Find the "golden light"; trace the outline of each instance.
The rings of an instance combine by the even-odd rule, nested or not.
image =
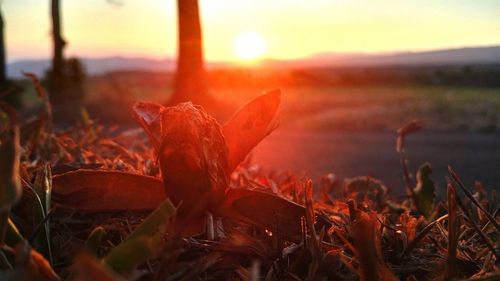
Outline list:
[[[237,36],[234,41],[234,50],[235,54],[239,59],[247,61],[258,59],[264,55],[266,51],[266,41],[262,36],[255,32],[245,32]]]

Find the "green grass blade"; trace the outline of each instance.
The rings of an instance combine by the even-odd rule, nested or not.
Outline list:
[[[119,273],[130,271],[136,266],[148,260],[157,256],[161,248],[161,244],[166,228],[162,227],[175,215],[175,208],[169,200],[167,199],[159,206],[121,243],[117,246],[103,259],[103,263],[112,268]]]
[[[37,233],[33,240],[36,249],[41,253],[52,263],[52,252],[50,240],[50,236],[49,221],[46,217],[50,211],[51,203],[52,178],[50,166],[47,164],[41,172],[37,174],[35,179],[34,190],[39,200],[35,200],[33,208],[34,225],[36,226],[40,225],[41,231]]]

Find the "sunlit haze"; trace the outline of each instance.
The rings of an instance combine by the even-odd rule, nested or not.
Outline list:
[[[384,52],[424,50],[454,47],[500,45],[500,1],[407,1],[281,0],[201,0],[201,12],[206,59],[211,60],[240,60],[246,56],[261,56],[278,59],[292,59],[327,52]],[[61,0],[64,36],[69,43],[67,51],[69,55],[90,57],[117,56],[165,58],[176,56],[176,0],[124,0],[122,5],[117,7],[104,0],[90,1]],[[7,55],[9,61],[25,58],[49,58],[51,53],[49,7],[49,1],[31,0],[9,0],[1,2],[6,24]],[[248,30],[265,39],[266,51],[258,55],[242,54],[235,56],[235,40]]]
[[[236,37],[234,43],[234,51],[237,58],[243,61],[254,61],[258,59],[264,55],[266,51],[266,43],[264,38],[260,35],[254,32],[244,32]]]

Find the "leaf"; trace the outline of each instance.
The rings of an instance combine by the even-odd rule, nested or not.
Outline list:
[[[354,240],[354,245],[356,249],[356,256],[358,257],[360,266],[360,280],[365,281],[393,281],[398,280],[396,277],[384,263],[380,249],[381,249],[381,241],[380,224],[375,213],[366,213],[362,211],[357,211],[350,215],[352,215],[354,219],[351,230]]]
[[[458,273],[457,254],[457,250],[459,235],[460,223],[460,219],[458,215],[458,210],[456,198],[457,195],[456,192],[451,185],[451,183],[448,183],[447,192],[448,214],[448,254],[445,274],[443,280],[450,280],[457,277]]]
[[[385,199],[387,192],[388,188],[384,185],[382,181],[371,177],[365,176],[360,176],[350,179],[346,180],[346,184],[344,190],[348,197],[355,199],[359,203],[363,202],[366,198],[370,199],[368,202],[378,209],[381,206],[385,205]]]
[[[50,264],[41,254],[31,248],[27,242],[28,241],[24,241],[18,244],[15,248],[14,253],[16,257],[17,269],[21,269],[23,280],[31,280],[52,281],[56,281],[60,280],[59,276],[55,273]]]
[[[160,179],[153,177],[129,173],[113,171],[87,170],[82,169],[54,176],[53,179],[53,202],[59,208],[90,212],[100,212],[126,210],[153,210],[166,199],[163,183]]]
[[[13,247],[24,240],[23,236],[20,233],[18,229],[9,217],[7,224],[7,226],[5,236],[5,243],[10,246]]]
[[[433,203],[436,195],[435,194],[436,188],[433,181],[430,178],[430,174],[433,172],[429,163],[425,163],[419,167],[416,178],[417,180],[417,184],[414,190],[415,195],[417,200],[417,210],[422,213],[425,217],[429,216],[433,208]]]
[[[396,150],[397,152],[401,152],[404,150],[405,146],[405,139],[406,135],[410,134],[419,130],[423,128],[423,121],[419,119],[415,119],[407,123],[402,127],[397,130],[398,138],[397,136]]]
[[[42,230],[35,235],[34,239],[30,238],[30,241],[35,241],[35,248],[52,262],[52,252],[50,242],[50,234],[49,227],[50,221],[46,218],[51,207],[52,179],[50,165],[46,164],[40,172],[35,176],[34,190],[40,200],[34,200],[33,205],[33,222],[35,226],[41,225],[40,226]]]
[[[272,132],[277,126],[277,121],[278,111],[281,101],[281,93],[278,89],[265,93],[254,99],[239,109],[227,123],[223,126],[222,130],[229,152],[229,165],[231,172],[243,160],[253,147],[255,147],[261,140]]]
[[[124,279],[116,275],[110,270],[104,266],[97,260],[88,254],[82,253],[76,257],[72,268],[75,275],[75,281],[120,281]]]
[[[294,241],[300,241],[302,232],[301,223],[302,218],[305,214],[305,207],[270,193],[255,190],[239,189],[229,189],[226,195],[226,199],[225,203],[227,207],[224,214],[230,217],[250,223],[254,224],[269,230],[278,235],[282,235],[285,237]]]
[[[31,79],[36,91],[38,96],[43,99],[44,99],[48,98],[46,93],[36,74],[29,72],[23,72],[23,75],[26,77]]]
[[[160,252],[161,248],[162,239],[166,232],[166,223],[175,215],[175,209],[171,202],[167,199],[160,205],[123,241],[108,254],[103,260],[105,264],[112,268],[117,272],[121,273],[131,270],[136,266],[150,259],[156,257]]]
[[[45,109],[43,115],[42,113],[39,119],[40,123],[45,130],[47,131],[51,131],[52,129],[53,118],[52,115],[52,106],[50,102],[49,96],[43,87],[41,83],[36,74],[29,72],[23,72],[23,75],[28,78],[30,78],[32,82],[39,97],[43,100]]]
[[[147,134],[152,144],[156,151],[158,151],[160,147],[162,136],[162,115],[165,108],[161,105],[156,103],[146,102],[135,102],[132,108],[132,116],[139,124],[144,130]]]
[[[447,218],[448,218],[448,214],[446,214],[435,220],[430,223],[423,228],[408,245],[404,250],[401,256],[404,256],[411,252],[422,239],[428,234],[435,224]]]
[[[85,242],[85,248],[87,252],[95,256],[97,256],[99,245],[101,244],[102,240],[106,233],[106,232],[103,227],[99,226],[95,228],[94,228],[87,238]]]
[[[166,199],[160,204],[156,208],[150,215],[148,215],[144,221],[126,238],[126,240],[133,239],[142,236],[151,236],[157,232],[160,226],[164,225],[170,218],[172,218],[176,211],[175,207],[173,205],[170,200]]]
[[[0,143],[0,212],[4,212],[10,210],[10,208],[18,202],[21,196],[22,189],[21,188],[21,182],[19,174],[20,160],[20,135],[19,128],[17,124],[18,121],[17,114],[14,109],[2,102],[0,104],[0,108],[8,114],[11,124],[11,130],[7,131],[6,135]]]
[[[160,252],[161,247],[160,246],[161,239],[152,237],[142,236],[135,239],[124,241],[114,249],[105,257],[104,262],[107,266],[113,268],[116,272],[121,273],[127,272],[133,269],[137,266],[157,256]]]
[[[500,226],[497,222],[494,216],[491,215],[476,199],[471,193],[464,185],[460,179],[457,173],[453,170],[451,166],[448,166],[448,170],[449,174],[452,180],[456,182],[459,187],[464,193],[471,201],[475,206],[485,214],[489,221],[491,223],[496,227],[497,231],[500,231]]]

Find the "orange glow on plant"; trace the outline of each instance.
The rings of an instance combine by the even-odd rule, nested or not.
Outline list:
[[[245,32],[237,36],[234,41],[234,52],[238,59],[245,61],[252,61],[261,58],[265,54],[267,49],[267,45],[265,40],[262,36],[255,32]]]

